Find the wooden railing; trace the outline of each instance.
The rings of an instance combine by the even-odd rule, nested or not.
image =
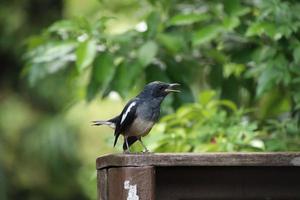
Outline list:
[[[99,157],[96,162],[97,169],[98,189],[99,200],[203,200],[232,200],[236,199],[279,200],[295,200],[300,199],[300,153],[214,153],[192,154],[115,154]]]

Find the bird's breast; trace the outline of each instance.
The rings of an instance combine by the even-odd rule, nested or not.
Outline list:
[[[155,122],[158,120],[160,113],[160,104],[158,102],[154,101],[146,101],[142,103],[141,103],[137,109],[137,116],[138,116],[144,120],[146,121]]]
[[[153,121],[149,121],[141,118],[136,118],[127,131],[125,131],[125,135],[128,136],[143,136],[147,135],[150,131],[154,124],[154,122]]]

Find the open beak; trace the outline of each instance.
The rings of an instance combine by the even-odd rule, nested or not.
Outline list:
[[[176,83],[171,83],[173,84],[169,84],[168,88],[165,89],[166,92],[180,92],[180,90],[176,89],[179,85],[180,87],[180,84]]]

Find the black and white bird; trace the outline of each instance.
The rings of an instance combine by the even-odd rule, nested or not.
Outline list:
[[[101,120],[93,121],[93,125],[97,126],[102,125],[107,125],[114,129],[115,129],[114,136],[115,136],[114,145],[115,146],[121,133],[124,137],[123,148],[124,152],[130,152],[130,146],[138,140],[139,140],[147,153],[148,150],[141,140],[141,137],[145,136],[149,133],[153,126],[157,121],[159,117],[160,113],[160,106],[165,97],[171,92],[180,92],[176,89],[179,84],[175,83],[170,84],[162,82],[156,81],[150,83],[146,85],[141,93],[127,103],[120,115],[108,120]]]

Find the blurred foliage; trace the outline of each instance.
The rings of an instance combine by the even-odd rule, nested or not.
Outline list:
[[[162,152],[195,152],[218,151],[281,151],[294,151],[299,150],[299,128],[293,119],[288,122],[279,122],[275,120],[270,121],[268,126],[259,131],[257,122],[251,121],[247,115],[250,112],[243,109],[238,109],[234,103],[228,100],[218,100],[214,91],[204,91],[197,102],[192,104],[187,104],[181,107],[173,114],[168,115],[163,118],[160,123],[157,131],[160,136],[158,141],[151,146],[155,151]],[[156,135],[149,137],[158,137]]]
[[[27,38],[31,35],[39,34],[40,30],[48,26],[56,20],[61,19],[64,14],[64,2],[60,0],[2,0],[0,10],[0,56],[1,60],[0,77],[0,194],[0,200],[14,199],[96,199],[96,190],[95,157],[103,153],[112,152],[112,148],[104,144],[109,130],[103,129],[104,134],[99,135],[99,131],[91,129],[87,124],[97,116],[91,116],[94,109],[100,109],[94,104],[90,104],[91,108],[78,105],[75,100],[81,96],[81,79],[78,78],[76,82],[65,79],[70,70],[66,69],[47,77],[33,87],[29,86],[21,74],[24,63],[24,52],[26,48]],[[112,116],[108,113],[117,111],[113,109],[108,110],[102,109],[106,113],[100,114],[104,117]],[[114,102],[114,108],[119,110],[121,102]],[[77,117],[83,114],[87,116],[87,120],[77,119]],[[111,107],[111,103],[102,102],[101,105]],[[83,128],[79,125],[84,123]],[[69,117],[71,111],[73,116]],[[92,149],[90,144],[94,144]]]
[[[208,88],[212,89],[218,93],[220,97],[236,107],[250,108],[254,112],[246,113],[241,109],[236,109],[229,112],[216,105],[223,101],[215,102],[215,107],[209,107],[204,111],[197,106],[183,105],[176,113],[165,118],[167,124],[174,124],[175,119],[183,121],[172,128],[167,126],[165,132],[171,132],[167,137],[173,137],[172,132],[176,135],[174,142],[178,141],[183,144],[178,148],[170,144],[165,150],[174,151],[196,151],[213,150],[217,151],[252,150],[251,143],[260,141],[263,147],[256,150],[297,150],[293,147],[288,147],[288,138],[282,141],[280,136],[290,124],[294,124],[294,131],[299,132],[299,110],[300,106],[299,95],[299,79],[300,75],[299,60],[299,18],[300,4],[296,1],[269,0],[265,1],[171,1],[149,1],[150,10],[141,21],[133,28],[118,34],[112,34],[107,29],[111,21],[119,20],[113,17],[101,17],[97,20],[88,20],[82,17],[73,19],[58,21],[45,30],[43,34],[34,37],[28,44],[27,63],[26,70],[30,83],[34,85],[45,77],[67,67],[73,71],[69,76],[78,77],[89,75],[89,79],[85,89],[86,99],[90,101],[97,96],[105,97],[112,91],[116,91],[123,97],[131,96],[132,85],[136,83],[140,86],[149,81],[158,80],[181,83],[183,92],[173,98],[173,106],[177,107],[183,104],[197,100],[198,93]],[[179,133],[190,135],[192,131],[195,139],[194,131],[202,135],[195,143],[206,143],[211,140],[215,141],[217,147],[201,147],[197,148],[193,145],[188,145],[191,138],[180,140]],[[198,123],[191,130],[184,124],[186,120],[191,123],[187,116],[182,117],[181,113],[193,112]],[[273,142],[276,147],[265,146],[260,137],[264,137],[266,141],[271,138],[278,138],[278,144]],[[211,111],[212,116],[207,119],[201,113]]]
[[[145,16],[135,27],[120,34],[111,34],[107,30],[111,21],[119,20],[113,17],[101,17],[97,20],[88,20],[83,17],[55,22],[40,35],[31,38],[28,42],[27,64],[25,70],[31,84],[34,85],[45,77],[70,67],[69,77],[78,77],[89,74],[89,82],[86,86],[86,99],[91,100],[97,95],[104,97],[108,95],[110,91],[116,91],[124,97],[129,96],[133,84],[137,83],[142,84],[156,79],[183,83],[183,93],[177,97],[177,105],[186,102],[191,102],[201,90],[208,87],[219,91],[222,98],[230,99],[239,105],[247,107],[259,106],[259,111],[254,114],[259,118],[266,118],[276,116],[287,111],[297,115],[300,106],[299,95],[299,41],[297,36],[299,32],[299,16],[300,4],[295,1],[268,0],[264,1],[177,1],[149,1],[150,11]]]
[[[259,134],[257,130],[257,125],[255,122],[251,122],[245,117],[246,111],[237,108],[233,102],[226,100],[219,100],[215,98],[215,91],[204,91],[201,94],[198,102],[191,104],[187,104],[179,108],[176,112],[165,117],[161,120],[162,132],[164,133],[164,137],[160,142],[157,148],[157,151],[166,151],[170,150],[176,152],[186,152],[221,151],[247,151],[264,150],[263,142],[256,139]]]
[[[0,53],[2,66],[0,70],[0,199],[96,199],[96,178],[93,160],[102,153],[112,152],[111,141],[106,142],[105,137],[112,139],[110,129],[88,127],[89,120],[112,117],[121,110],[123,102],[110,100],[118,93],[124,99],[128,99],[137,93],[145,83],[155,80],[181,83],[182,93],[166,98],[163,107],[164,117],[145,139],[145,143],[154,151],[163,152],[248,151],[299,151],[300,147],[300,66],[300,23],[299,18],[300,2],[295,0],[210,0],[98,0],[85,1],[75,0],[4,0],[0,10]],[[137,143],[134,147],[138,152],[142,147]],[[99,98],[108,97],[108,101],[102,100],[99,106]],[[90,104],[81,103],[85,98]],[[121,151],[121,145],[116,148]]]

